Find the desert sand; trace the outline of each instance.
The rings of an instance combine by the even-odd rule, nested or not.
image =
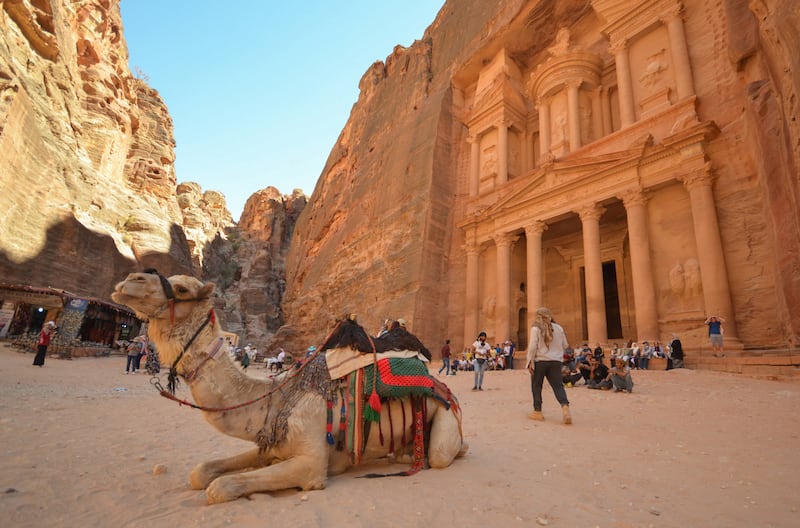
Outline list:
[[[199,461],[231,455],[250,448],[250,444],[219,434],[206,423],[201,412],[159,397],[146,374],[124,375],[125,357],[84,358],[64,361],[49,356],[44,368],[32,367],[33,356],[0,344],[0,520],[5,527],[224,527],[391,527],[561,526],[565,527],[800,527],[800,382],[758,380],[727,374],[687,370],[634,372],[635,388],[633,394],[591,391],[580,386],[568,389],[574,425],[561,425],[560,409],[546,384],[543,423],[527,420],[531,405],[529,377],[524,370],[487,372],[483,392],[472,392],[472,372],[445,378],[464,409],[463,432],[470,445],[469,453],[445,470],[425,470],[411,477],[364,479],[355,477],[371,472],[400,471],[408,466],[381,461],[329,479],[326,490],[265,493],[219,505],[207,506],[204,492],[189,489],[186,476]],[[267,376],[264,367],[250,367],[252,376]],[[188,397],[185,387],[178,394]]]

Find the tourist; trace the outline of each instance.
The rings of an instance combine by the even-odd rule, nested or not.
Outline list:
[[[451,355],[450,344],[449,338],[441,349],[442,361],[442,366],[439,370],[437,375],[441,375],[442,370],[445,370],[445,376],[449,375],[451,370],[450,359]]]
[[[249,354],[246,352],[242,354],[241,362],[242,368],[246,371],[250,363],[250,358]]]
[[[283,369],[283,365],[286,358],[286,353],[284,349],[283,348],[279,348],[279,350],[278,354],[276,358],[276,368],[279,372]]]
[[[513,370],[513,357],[515,349],[515,344],[511,340],[507,340],[504,349],[505,360],[506,366],[509,370]]]
[[[561,369],[564,353],[568,345],[565,333],[562,327],[553,321],[550,310],[544,307],[539,307],[536,311],[535,319],[530,332],[530,340],[526,360],[526,366],[531,376],[531,383],[534,411],[529,415],[530,419],[541,421],[545,419],[542,413],[542,390],[544,379],[547,378],[557,400],[561,406],[563,423],[568,424],[572,423],[569,407],[569,403],[561,376]]]
[[[627,361],[618,359],[616,365],[610,369],[611,375],[611,380],[614,388],[614,392],[619,392],[621,391],[631,393],[634,385],[631,374],[631,368]]]
[[[607,390],[611,388],[613,384],[611,380],[611,376],[609,368],[599,359],[594,356],[590,358],[590,378],[587,382],[586,387],[589,389]]]
[[[127,356],[125,374],[136,373],[137,369],[137,362],[142,349],[142,340],[147,338],[143,336],[136,336],[127,347]]]
[[[482,385],[485,369],[486,371],[488,358],[490,354],[491,346],[486,341],[487,334],[483,331],[479,333],[478,338],[473,344],[473,349],[474,359],[473,363],[474,373],[474,386],[472,390],[483,390]]]
[[[648,340],[644,340],[639,361],[639,369],[644,370],[648,370],[649,366],[649,361],[652,356],[652,348]]]
[[[597,358],[601,363],[604,357],[604,351],[600,343],[597,343],[595,348],[593,351],[593,357]]]
[[[714,357],[724,357],[723,348],[723,332],[722,325],[725,321],[725,320],[716,316],[711,316],[706,319],[705,323],[708,327],[708,333]]]
[[[584,380],[587,385],[590,378],[590,361],[589,361],[592,356],[591,350],[587,348],[582,349],[580,354],[575,361],[577,370],[580,372]]]
[[[49,321],[43,325],[43,326],[39,333],[39,336],[36,354],[32,365],[41,367],[44,365],[46,356],[47,349],[56,331],[56,323],[53,321]]]
[[[148,339],[147,335],[142,335],[140,340],[139,347],[139,352],[134,361],[135,365],[133,370],[138,371],[142,369],[140,367],[142,358],[147,355]]]
[[[573,358],[565,351],[562,363],[562,381],[566,387],[573,387],[576,383],[582,379],[581,373],[577,370],[574,358]]]
[[[659,341],[655,341],[653,347],[653,357],[658,358],[665,358],[667,357],[665,351],[663,350],[661,345]]]
[[[684,364],[684,353],[682,349],[682,344],[677,334],[673,332],[672,336],[673,338],[669,345],[671,350],[670,355],[671,367],[676,369],[679,368],[683,368]]]

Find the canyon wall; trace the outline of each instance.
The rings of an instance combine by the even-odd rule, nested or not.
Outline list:
[[[171,117],[158,92],[130,73],[118,1],[8,0],[0,1],[0,226],[0,270],[4,282],[56,287],[106,300],[114,284],[129,272],[153,266],[165,274],[184,273],[200,275],[204,245],[233,223],[222,194],[211,191],[202,192],[196,184],[177,185],[174,167],[175,147]]]

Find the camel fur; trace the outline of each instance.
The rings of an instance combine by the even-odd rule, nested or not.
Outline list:
[[[269,380],[254,379],[243,372],[226,353],[219,353],[208,361],[208,346],[223,334],[219,323],[206,325],[184,352],[184,347],[212,312],[214,285],[183,275],[172,276],[168,280],[174,293],[174,303],[170,302],[158,275],[150,273],[132,273],[115,287],[112,299],[133,309],[139,318],[149,320],[149,336],[157,348],[162,364],[169,367],[180,357],[176,370],[189,388],[195,404],[207,408],[224,408],[262,398],[253,404],[229,411],[202,411],[206,420],[219,431],[231,436],[254,442],[270,411],[277,412],[285,402],[282,391],[276,390],[267,398],[262,397],[290,374],[284,373]],[[190,472],[189,482],[192,489],[205,489],[209,504],[234,500],[255,493],[294,488],[305,490],[324,489],[327,476],[342,473],[353,465],[347,450],[338,450],[326,442],[326,398],[317,391],[302,392],[289,414],[284,440],[264,449],[257,447],[235,456],[201,463]],[[468,451],[460,429],[460,409],[455,412],[437,404],[433,398],[427,398],[427,420],[430,428],[426,453],[429,467],[444,468]],[[395,427],[393,444],[388,437],[381,443],[379,434],[370,434],[362,456],[362,463],[388,456],[390,445],[401,446],[403,436],[411,438],[411,424],[405,432]],[[401,398],[381,408],[381,424],[395,423],[403,423],[403,416],[411,416],[410,398]],[[334,412],[333,431],[338,430],[339,412]],[[341,403],[337,390],[333,406],[338,410]]]

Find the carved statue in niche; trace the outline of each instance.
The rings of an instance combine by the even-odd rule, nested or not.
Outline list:
[[[685,290],[685,280],[683,266],[679,263],[678,263],[669,270],[669,285],[671,293],[677,296],[682,296]]]
[[[566,117],[563,113],[559,113],[553,120],[553,125],[551,145],[554,146],[560,145],[561,143],[566,141],[567,135],[567,121]]]
[[[648,94],[652,94],[659,90],[664,88],[664,83],[663,74],[669,67],[664,57],[666,49],[662,48],[659,51],[647,57],[647,65],[643,73],[639,78],[640,83],[646,90]]]
[[[584,145],[592,141],[592,137],[593,133],[592,128],[592,113],[591,108],[584,104],[579,105],[580,128],[581,132],[581,140]]]
[[[517,173],[517,174],[521,172],[519,163],[520,159],[518,143],[515,141],[511,141],[513,142],[509,142],[508,151],[508,164],[509,172]]]
[[[684,270],[686,282],[686,294],[690,297],[698,297],[702,292],[702,281],[700,273],[699,264],[697,260],[692,258],[687,260],[684,264]]]
[[[668,287],[662,290],[662,297],[665,301],[667,311],[672,313],[698,310],[702,310],[702,282],[698,262],[695,258],[691,258],[682,263],[678,262],[668,271]]]
[[[485,149],[482,156],[483,162],[481,165],[481,175],[483,176],[497,173],[497,155],[495,146],[492,146],[486,149]]]
[[[547,49],[552,56],[560,56],[570,52],[570,40],[571,36],[568,28],[562,27],[558,32],[553,46]]]
[[[482,308],[482,312],[485,318],[490,320],[494,318],[496,303],[496,296],[487,296],[484,300]]]

